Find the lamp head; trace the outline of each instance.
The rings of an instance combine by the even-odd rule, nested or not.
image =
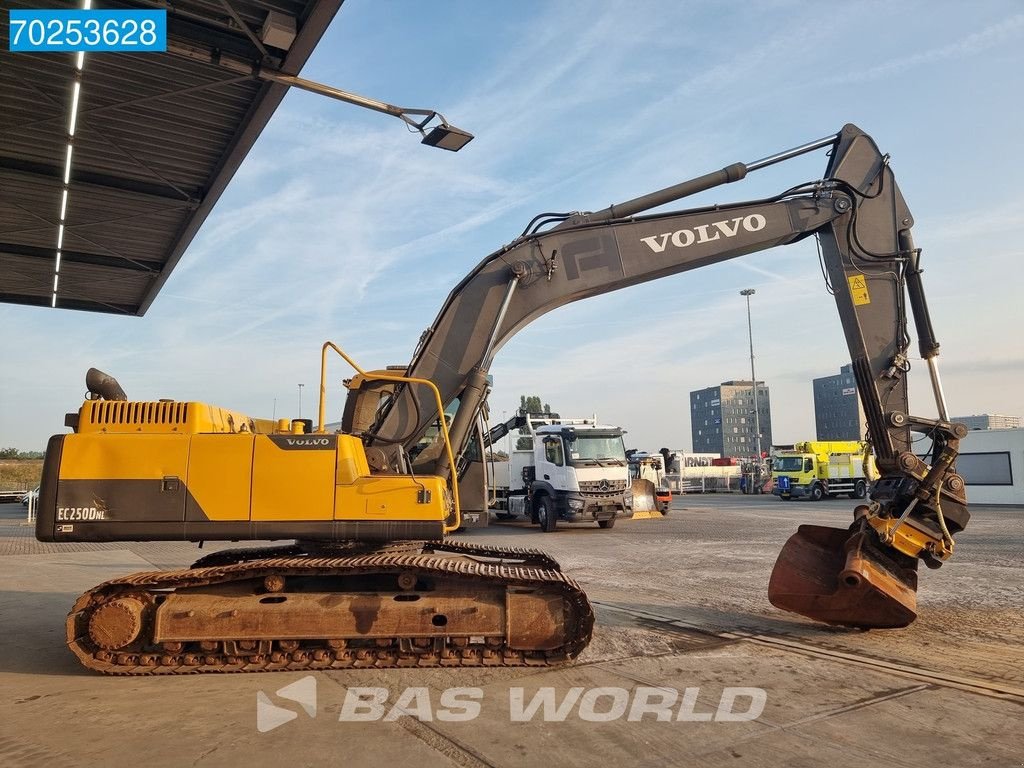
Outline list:
[[[421,143],[429,146],[433,146],[450,151],[458,151],[473,139],[474,135],[445,123],[436,126],[425,135]]]

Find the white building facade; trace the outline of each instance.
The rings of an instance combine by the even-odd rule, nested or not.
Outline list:
[[[967,484],[967,494],[968,504],[1024,505],[1024,429],[995,429],[972,431],[960,442],[960,455],[956,464],[958,472],[963,476]]]

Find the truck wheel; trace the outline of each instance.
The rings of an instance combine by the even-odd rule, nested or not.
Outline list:
[[[849,494],[849,497],[853,499],[862,499],[866,497],[866,483],[862,479],[856,482],[853,492]]]
[[[825,494],[825,493],[821,485],[815,483],[811,488],[809,494],[810,500],[817,502],[822,500]]]
[[[541,495],[536,502],[536,512],[539,523],[543,532],[552,532],[556,530],[557,522],[557,514],[554,510],[552,501],[546,496]]]
[[[615,518],[611,518],[606,520],[599,520],[598,523],[599,527],[603,529],[609,529],[614,527],[615,522]]]

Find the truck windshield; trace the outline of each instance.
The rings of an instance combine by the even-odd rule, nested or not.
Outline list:
[[[803,459],[799,456],[778,456],[774,458],[772,468],[776,472],[801,472],[803,465]]]
[[[586,434],[581,431],[576,431],[576,440],[569,444],[569,463],[573,465],[611,465],[622,466],[626,465],[624,444],[621,435],[595,434]]]

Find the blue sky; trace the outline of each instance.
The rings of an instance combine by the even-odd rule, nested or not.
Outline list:
[[[258,416],[296,415],[299,382],[304,384],[303,415],[314,415],[321,342],[331,338],[367,368],[408,362],[420,332],[432,321],[451,287],[482,258],[516,236],[537,212],[601,208],[738,161],[750,161],[837,131],[846,121],[861,125],[888,153],[915,220],[952,414],[1024,413],[1021,260],[1024,255],[1024,197],[1019,184],[1024,160],[1024,7],[1018,2],[599,2],[439,2],[347,0],[302,75],[403,106],[435,108],[478,137],[457,155],[423,147],[397,120],[302,92],[290,93],[146,316],[134,319],[0,304],[0,445],[38,451],[82,400],[85,369],[94,365],[116,376],[131,398],[201,399]],[[537,394],[566,416],[598,415],[628,429],[627,445],[648,450],[690,447],[688,392],[749,375],[745,304],[737,291],[751,286],[757,374],[771,386],[775,443],[813,438],[812,378],[837,372],[848,357],[832,300],[824,289],[812,241],[579,302],[538,319],[505,346],[492,368],[494,421],[515,409],[521,394]],[[686,206],[755,199],[821,176],[827,159],[819,152],[689,200]],[[934,415],[925,366],[917,360],[912,376],[912,411]],[[343,401],[336,385],[327,406],[336,418]],[[330,369],[334,383],[348,375],[339,362]]]

